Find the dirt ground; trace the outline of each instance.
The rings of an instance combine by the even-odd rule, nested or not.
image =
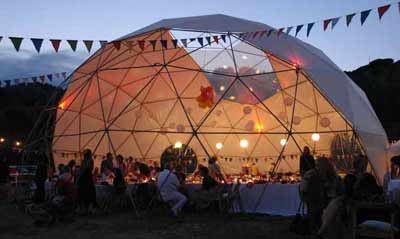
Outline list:
[[[304,238],[295,236],[289,232],[289,225],[293,218],[287,217],[260,215],[225,215],[221,216],[214,213],[201,214],[185,213],[178,219],[172,218],[164,211],[151,211],[145,216],[139,218],[131,211],[115,211],[107,215],[97,213],[97,215],[82,217],[83,216],[75,217],[75,221],[68,223],[58,223],[52,226],[34,226],[32,217],[28,215],[11,203],[0,202],[0,239],[19,238],[29,239],[38,238],[67,239],[93,238],[97,239],[108,238],[120,239],[127,238],[161,238],[165,239],[194,238],[250,238],[254,239],[259,238],[267,239],[282,238]]]

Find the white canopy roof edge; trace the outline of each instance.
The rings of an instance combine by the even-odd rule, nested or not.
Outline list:
[[[385,155],[388,144],[386,133],[369,102],[364,92],[334,63],[320,50],[296,38],[286,34],[281,34],[279,37],[274,34],[269,37],[255,38],[249,37],[245,39],[256,47],[276,56],[281,59],[298,65],[310,78],[311,80],[337,109],[349,120],[360,137],[370,161],[374,171],[380,182],[382,182],[386,167]],[[120,38],[117,40],[122,40],[134,36],[161,28],[166,29],[173,29],[190,30],[210,32],[244,32],[267,31],[273,28],[265,24],[229,16],[220,14],[209,15],[169,19],[162,20]]]

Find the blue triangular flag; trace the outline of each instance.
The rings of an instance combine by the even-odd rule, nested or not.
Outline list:
[[[340,18],[338,17],[336,18],[331,19],[331,29],[333,30],[336,25],[338,22]]]
[[[49,80],[50,81],[52,81],[53,77],[53,75],[52,74],[48,74],[47,77]]]
[[[267,34],[267,37],[269,37],[272,33],[274,30],[275,29],[270,29]]]
[[[172,39],[172,43],[174,47],[174,48],[178,48],[177,47],[178,40],[174,39],[173,41]]]
[[[1,35],[0,38],[0,43],[3,37]]]
[[[190,38],[190,42],[192,42],[196,40],[196,38]]]
[[[156,48],[156,45],[157,41],[155,40],[149,40],[149,41],[152,46],[154,52]]]
[[[35,75],[33,78],[32,76],[32,80],[35,84],[37,81],[37,77]]]
[[[304,25],[298,25],[296,28],[295,36],[297,37],[298,33],[300,32]]]
[[[211,45],[211,37],[205,37],[207,42],[210,47]]]
[[[307,37],[308,37],[310,33],[312,28],[313,28],[314,24],[315,23],[309,23],[307,26]]]
[[[187,47],[187,39],[182,39],[180,40],[182,44],[186,49]]]
[[[291,27],[287,27],[286,32],[287,35],[288,33],[288,36],[293,28],[291,25]]]
[[[200,37],[196,39],[198,40],[198,41],[201,46],[203,47],[203,39],[204,38]]]
[[[244,38],[245,33],[240,33],[238,34],[239,38]]]
[[[105,40],[100,40],[99,42],[101,47],[105,46],[107,43],[107,41]]]
[[[43,39],[35,38],[31,38],[31,40],[37,52],[40,53],[40,51],[43,41]]]
[[[363,11],[361,12],[361,16],[360,21],[361,19],[361,25],[363,25],[369,15],[371,11],[371,9],[369,10]]]
[[[168,40],[160,40],[161,46],[165,49],[167,49],[168,48],[167,41]]]
[[[220,36],[223,42],[226,43],[226,35],[222,35]]]

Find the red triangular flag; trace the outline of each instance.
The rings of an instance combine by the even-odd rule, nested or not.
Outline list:
[[[323,21],[323,30],[325,31],[329,25],[329,23],[333,20],[331,19],[327,19]]]
[[[58,52],[60,46],[61,40],[57,39],[50,39],[50,41],[56,53],[57,52]]]
[[[83,40],[84,43],[89,53],[90,53],[93,43],[93,40]]]
[[[218,36],[213,36],[213,38],[216,44],[220,43],[219,42],[219,40]]]
[[[139,46],[142,51],[144,51],[145,47],[145,41],[143,40],[139,40],[138,43]]]
[[[279,36],[284,30],[284,28],[279,28],[281,29],[278,29],[277,35]]]
[[[390,4],[388,5],[382,6],[378,8],[378,11],[379,19],[383,18],[382,17],[390,7],[391,6]]]
[[[121,41],[113,41],[113,46],[118,50],[120,50],[121,45]]]
[[[261,32],[257,31],[255,33],[254,31],[252,38],[255,39],[253,38],[257,37],[257,35]]]

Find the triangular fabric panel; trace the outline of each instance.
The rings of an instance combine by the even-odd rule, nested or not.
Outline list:
[[[23,38],[19,37],[9,37],[9,38],[14,46],[15,50],[18,52],[20,49],[21,44],[23,40]]]
[[[43,39],[35,38],[31,38],[31,40],[37,52],[40,53],[40,51],[43,41]]]
[[[77,45],[78,41],[76,40],[67,40],[68,43],[73,51],[75,52],[77,48]]]

